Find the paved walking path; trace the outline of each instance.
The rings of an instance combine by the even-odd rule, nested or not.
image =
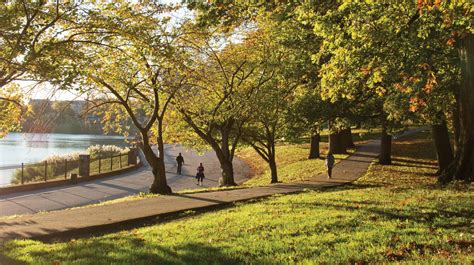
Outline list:
[[[366,144],[359,146],[353,155],[339,163],[334,169],[332,180],[320,174],[310,181],[297,183],[279,184],[252,188],[190,194],[178,194],[134,201],[124,202],[100,206],[67,210],[0,220],[0,240],[16,238],[41,238],[84,233],[89,233],[93,231],[104,231],[108,229],[117,228],[135,222],[141,222],[154,219],[158,216],[176,213],[188,210],[195,210],[241,201],[258,198],[275,194],[282,194],[302,191],[306,189],[313,189],[349,183],[364,175],[368,167],[378,153],[379,141],[372,140]]]
[[[145,166],[137,170],[111,177],[70,185],[4,195],[0,195],[0,216],[18,215],[35,213],[45,211],[58,210],[86,205],[114,199],[131,195],[148,190],[153,180],[151,169]],[[202,162],[205,168],[205,178],[203,187],[213,187],[218,186],[218,180],[221,172],[218,160],[213,150],[200,155],[193,151],[185,149],[178,145],[165,145],[165,159],[168,183],[173,191],[180,191],[186,189],[202,188],[197,186],[194,178],[197,166]],[[237,158],[233,160],[236,174],[236,181],[241,182],[247,178],[250,174],[250,168],[243,162]],[[185,163],[182,170],[183,175],[176,175],[177,168],[175,159],[180,151],[184,157]]]

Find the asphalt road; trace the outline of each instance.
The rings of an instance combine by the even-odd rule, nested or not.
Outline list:
[[[91,204],[123,197],[127,196],[148,190],[153,178],[151,170],[147,165],[135,171],[115,176],[93,181],[73,185],[12,194],[0,196],[0,216],[16,215],[63,209]],[[186,189],[202,188],[196,185],[196,179],[194,178],[197,167],[201,161],[205,169],[205,178],[203,187],[213,187],[218,186],[218,180],[221,172],[219,164],[214,152],[210,151],[201,155],[192,150],[188,150],[178,145],[167,145],[165,148],[165,159],[168,183],[174,192]],[[249,176],[250,172],[250,168],[241,160],[234,158],[234,169],[236,182],[241,182]],[[176,164],[175,159],[179,152],[181,152],[185,161],[182,171],[182,175],[176,175]]]

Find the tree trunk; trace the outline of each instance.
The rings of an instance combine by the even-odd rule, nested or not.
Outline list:
[[[313,159],[320,158],[320,151],[319,147],[320,139],[320,134],[318,133],[316,133],[311,136],[310,145],[310,150],[308,159]]]
[[[221,170],[221,177],[219,180],[219,185],[222,186],[235,186],[237,185],[234,180],[234,173],[233,166],[232,162],[230,162],[226,160],[222,161],[219,159],[220,160]]]
[[[439,168],[439,173],[443,172],[453,160],[453,153],[451,147],[448,130],[445,120],[442,120],[442,123],[438,125],[432,125],[432,133],[436,149],[437,157]]]
[[[455,92],[455,108],[453,112],[453,117],[452,124],[453,122],[454,144],[454,153],[456,153],[459,147],[460,133],[460,118],[459,114],[460,108],[459,106],[460,102],[459,96],[457,92]]]
[[[341,136],[345,146],[347,147],[345,148],[354,148],[355,146],[354,142],[353,141],[352,135],[351,128],[348,128],[341,131],[342,136]]]
[[[455,180],[461,180],[470,183],[474,178],[474,35],[470,34],[461,40],[459,52],[461,67],[462,84],[459,91],[459,121],[460,125],[459,136],[459,147],[457,148],[455,157],[453,161],[439,178],[440,182],[445,183]]]
[[[220,150],[215,150],[219,160],[221,167],[221,172],[222,172],[220,180],[219,179],[220,186],[235,186],[237,185],[234,180],[234,176],[233,163],[232,164],[233,157],[231,157],[231,153],[229,149],[229,136],[230,130],[227,130],[227,128],[222,128],[220,131],[222,136]]]
[[[384,165],[390,165],[391,163],[391,150],[392,140],[392,136],[387,133],[386,128],[383,128],[381,138],[381,145],[379,157],[379,164]]]
[[[142,134],[143,144],[143,152],[148,162],[152,168],[152,172],[154,176],[153,182],[150,188],[150,192],[154,194],[171,194],[172,192],[171,188],[167,184],[163,151],[163,143],[161,143],[161,148],[158,142],[158,148],[160,153],[159,156],[155,155],[150,145],[148,137],[146,134]]]
[[[347,153],[346,146],[343,140],[342,141],[342,136],[341,132],[337,132],[339,133],[331,133],[329,136],[329,152],[333,154],[343,154]]]
[[[271,183],[278,183],[278,178],[277,167],[275,158],[274,154],[273,156],[271,155],[269,159],[269,165],[271,173]]]

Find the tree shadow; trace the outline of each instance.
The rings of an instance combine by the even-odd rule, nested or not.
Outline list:
[[[105,239],[98,239],[94,238],[84,241],[77,241],[72,244],[64,244],[54,251],[48,251],[48,247],[40,250],[33,250],[28,253],[30,257],[35,262],[39,264],[50,264],[54,261],[66,262],[76,262],[82,264],[211,264],[242,264],[249,261],[244,260],[245,255],[240,255],[234,254],[225,247],[219,246],[213,246],[211,242],[203,240],[178,244],[164,245],[158,240],[149,237],[142,237],[139,235],[131,235],[126,237],[122,236],[112,236]],[[270,264],[271,260],[252,256],[251,261],[260,264]],[[22,261],[3,256],[6,264],[25,264]]]
[[[398,158],[394,158],[393,157],[392,162],[401,162],[401,163],[396,163],[401,165],[403,165],[402,166],[406,164],[402,164],[402,163],[415,164],[418,168],[418,165],[423,165],[430,166],[434,168],[438,167],[436,162],[420,161],[417,159],[408,159]],[[391,163],[393,164],[395,163]]]
[[[10,258],[2,254],[0,254],[0,264],[3,265],[21,265],[28,264],[22,261]]]
[[[425,225],[428,227],[432,227],[450,229],[470,230],[471,220],[474,215],[474,209],[450,210],[438,208],[430,207],[417,206],[410,209],[412,210],[392,208],[388,208],[386,204],[370,201],[338,200],[335,202],[313,202],[309,203],[305,202],[294,203],[299,205],[302,207],[313,207],[318,208],[327,207],[341,210],[341,209],[349,211],[360,211],[364,212],[366,216],[375,216],[378,218],[393,220],[408,220]],[[447,219],[443,224],[435,223],[435,218],[442,218]],[[466,221],[460,221],[460,219],[464,219]]]

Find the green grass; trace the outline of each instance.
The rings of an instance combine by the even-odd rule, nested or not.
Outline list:
[[[309,144],[296,144],[292,145],[282,145],[276,147],[276,158],[278,169],[278,175],[279,181],[284,183],[302,181],[308,180],[326,171],[325,163],[324,159],[315,159],[309,160],[307,159],[310,147]],[[250,186],[269,185],[271,178],[267,163],[251,148],[246,148],[238,151],[238,157],[244,160],[251,167],[254,174],[244,185]],[[326,144],[321,143],[321,156],[325,156],[327,152]],[[335,155],[336,163],[349,156],[344,154],[342,155]],[[349,154],[353,152],[353,150],[349,150]]]
[[[472,218],[474,214],[474,195],[472,186],[459,184],[443,187],[436,185],[436,178],[432,176],[436,170],[431,141],[414,138],[393,144],[394,164],[390,166],[371,165],[368,174],[352,185],[318,191],[307,191],[299,194],[273,196],[268,199],[238,204],[228,209],[202,214],[187,213],[187,217],[151,226],[101,236],[49,244],[31,240],[13,240],[3,245],[0,252],[11,261],[21,261],[31,264],[51,264],[55,262],[66,264],[230,264],[244,263],[267,264],[300,263],[304,264],[323,263],[329,264],[402,262],[407,263],[454,263],[471,264],[474,260],[474,235]],[[288,165],[300,162],[296,155],[288,160]]]

